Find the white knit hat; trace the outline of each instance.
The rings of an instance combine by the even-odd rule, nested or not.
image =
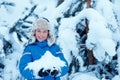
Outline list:
[[[33,24],[32,33],[32,42],[31,40],[32,43],[35,42],[36,38],[35,40],[34,31],[37,29],[45,29],[49,30],[49,33],[47,34],[49,34],[47,39],[48,43],[49,47],[50,46],[55,43],[55,38],[52,31],[50,27],[50,23],[49,22],[46,18],[41,18],[37,19]]]

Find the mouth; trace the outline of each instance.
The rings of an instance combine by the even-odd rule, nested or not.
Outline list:
[[[44,37],[42,36],[38,36],[38,40],[40,41],[43,41],[44,39]]]

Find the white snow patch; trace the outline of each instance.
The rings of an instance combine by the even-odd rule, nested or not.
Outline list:
[[[60,70],[60,68],[66,66],[65,62],[62,61],[58,58],[53,56],[51,52],[50,51],[46,51],[46,52],[40,59],[33,61],[35,62],[28,63],[28,65],[24,68],[26,69],[30,68],[28,69],[33,70],[33,74],[35,77],[39,77],[37,75],[39,70],[43,68],[44,68],[44,70],[48,69],[52,69],[56,68]]]

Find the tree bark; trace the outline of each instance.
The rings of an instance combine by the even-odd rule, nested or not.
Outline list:
[[[87,0],[87,8],[90,8],[91,6],[91,0]]]
[[[94,64],[94,60],[93,51],[91,50],[87,50],[88,59],[89,61],[88,60],[89,64],[90,65]],[[88,21],[89,20],[85,19],[86,27],[86,34],[87,34],[89,30]],[[91,7],[90,2],[91,4],[91,0],[87,0],[87,8],[90,8]]]

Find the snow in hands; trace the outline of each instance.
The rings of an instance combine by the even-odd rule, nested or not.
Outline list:
[[[58,58],[53,56],[51,52],[50,51],[46,51],[46,52],[40,59],[33,61],[35,62],[28,63],[28,65],[24,68],[27,69],[33,70],[33,75],[37,78],[39,78],[38,73],[39,70],[43,68],[45,69],[43,70],[51,69],[52,71],[55,67],[56,68],[60,70],[60,68],[66,66],[65,62],[62,61]]]

